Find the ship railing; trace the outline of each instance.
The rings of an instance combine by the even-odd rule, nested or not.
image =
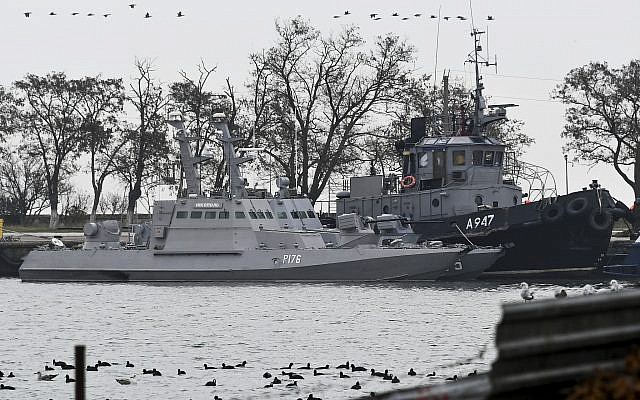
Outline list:
[[[524,193],[528,193],[528,201],[546,200],[550,202],[554,200],[557,196],[556,182],[552,173],[546,168],[519,160],[514,152],[505,152],[504,175],[503,181],[507,182],[510,181],[521,187]]]

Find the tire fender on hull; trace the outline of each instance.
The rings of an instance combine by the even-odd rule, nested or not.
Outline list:
[[[564,216],[565,211],[564,208],[557,203],[555,203],[546,207],[542,212],[542,218],[543,222],[548,224],[555,223],[559,222]]]
[[[595,230],[602,231],[610,229],[613,223],[613,217],[610,211],[606,210],[599,210],[595,209],[589,214],[588,220],[589,226]]]
[[[588,200],[584,197],[578,197],[569,201],[566,205],[566,214],[571,217],[575,217],[583,215],[587,213],[591,208]]]

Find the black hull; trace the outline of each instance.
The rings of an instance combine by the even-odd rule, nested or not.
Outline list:
[[[460,231],[474,244],[488,246],[504,245],[507,249],[505,256],[487,271],[486,276],[501,276],[506,272],[520,273],[553,272],[566,271],[587,272],[599,265],[609,246],[614,217],[623,211],[615,208],[615,204],[606,190],[587,190],[558,197],[553,204],[556,209],[562,208],[558,215],[549,212],[550,202],[545,200],[510,207],[485,210],[459,216],[434,220],[423,220],[412,223],[413,229],[426,240],[440,240],[447,243],[463,243],[467,241]],[[578,213],[567,213],[567,205],[577,198],[582,198],[588,204]],[[597,217],[603,212],[611,215],[610,223]]]

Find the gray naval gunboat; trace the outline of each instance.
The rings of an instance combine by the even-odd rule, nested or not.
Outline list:
[[[64,249],[31,251],[26,257],[19,271],[22,281],[108,281],[112,282],[159,281],[369,281],[430,280],[464,274],[487,268],[502,255],[502,248],[484,249],[458,246],[436,247],[405,243],[402,238],[407,234],[389,226],[388,232],[399,236],[385,244],[385,235],[378,235],[360,224],[360,218],[354,214],[343,216],[343,225],[336,231],[324,230],[309,201],[306,197],[288,198],[287,193],[288,181],[284,178],[279,179],[280,195],[270,199],[265,193],[249,194],[238,165],[251,159],[236,157],[233,142],[239,140],[231,135],[223,114],[214,122],[220,133],[229,176],[229,192],[215,197],[204,196],[201,192],[187,132],[181,120],[177,118],[169,122],[175,129],[186,179],[187,198],[154,202],[152,223],[132,225],[134,241],[124,246],[120,244],[121,230],[116,220],[84,225],[85,242],[81,250]],[[464,263],[472,264],[474,268],[464,270]]]

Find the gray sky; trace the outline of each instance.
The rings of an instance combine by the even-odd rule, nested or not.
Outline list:
[[[427,17],[442,8],[442,16],[470,16],[469,0],[427,1],[313,1],[274,0],[270,1],[146,0],[3,0],[0,5],[0,31],[4,56],[0,69],[0,84],[7,85],[28,73],[45,74],[53,70],[66,72],[69,76],[101,75],[128,78],[134,75],[133,63],[136,57],[153,59],[160,79],[167,81],[178,80],[178,70],[193,72],[200,59],[219,68],[211,80],[211,90],[219,90],[228,75],[238,88],[246,81],[249,69],[248,54],[272,45],[275,37],[273,26],[276,18],[306,17],[325,34],[337,31],[343,23],[354,23],[361,27],[363,36],[371,42],[378,34],[394,32],[415,45],[419,51],[416,66],[420,72],[433,73],[437,22]],[[564,162],[560,135],[564,122],[564,106],[549,100],[549,92],[569,70],[593,60],[603,60],[616,67],[640,56],[636,41],[640,36],[640,3],[636,0],[607,1],[583,0],[557,1],[473,0],[473,14],[478,28],[489,26],[489,47],[498,57],[498,76],[493,69],[484,73],[486,92],[493,103],[513,102],[521,105],[508,114],[525,122],[525,131],[537,140],[523,159],[547,167],[554,173],[559,193],[564,193]],[[469,36],[471,22],[454,19],[441,23],[438,77],[444,67],[470,84],[473,77],[464,61],[472,46]],[[630,205],[633,193],[609,166],[589,168],[575,164],[569,167],[569,190],[577,190],[596,178],[616,196]],[[422,12],[422,17],[406,20],[390,17],[394,11],[407,16]],[[381,21],[371,21],[369,13],[380,13]],[[341,15],[348,9],[352,15],[335,19],[332,15]],[[486,15],[493,15],[496,21],[486,22]],[[30,18],[23,17],[25,11],[33,12]],[[176,18],[177,11],[182,11],[185,17]],[[134,9],[129,9],[128,3],[137,3]],[[147,11],[153,18],[143,19]],[[59,15],[48,16],[52,10]]]

